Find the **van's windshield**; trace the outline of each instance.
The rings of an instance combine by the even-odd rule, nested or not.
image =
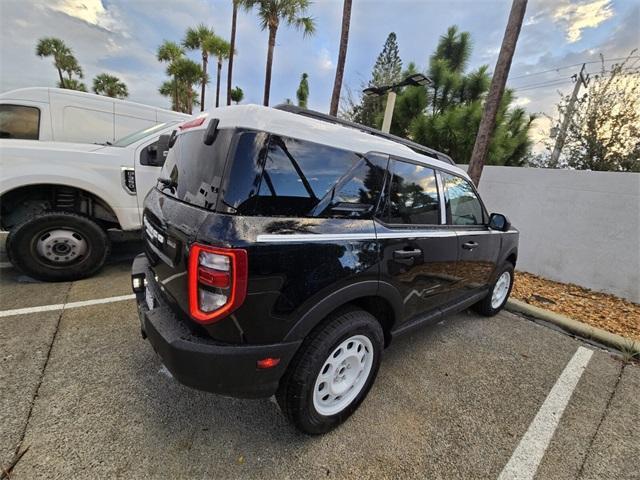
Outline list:
[[[121,147],[126,147],[146,137],[162,130],[179,122],[167,122],[165,123],[161,123],[151,127],[132,133],[116,141],[112,146]]]

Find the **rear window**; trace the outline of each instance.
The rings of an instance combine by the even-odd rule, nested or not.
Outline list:
[[[35,107],[16,105],[4,104],[0,104],[0,138],[38,140],[39,134],[40,110]]]
[[[160,176],[166,182],[159,182],[158,187],[162,192],[179,200],[193,205],[211,210],[215,208],[222,175],[230,145],[235,131],[231,129],[220,129],[216,138],[212,145],[205,145],[203,141],[204,132],[200,130],[184,133],[179,135],[174,145],[170,150]]]

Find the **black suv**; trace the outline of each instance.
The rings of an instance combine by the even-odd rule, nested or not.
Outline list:
[[[494,315],[504,306],[512,286],[519,234],[501,214],[488,215],[469,177],[445,155],[422,146],[363,127],[304,110],[287,111],[255,106],[217,108],[213,114],[186,123],[170,140],[171,147],[156,188],[149,193],[144,204],[145,253],[134,260],[131,283],[136,294],[142,331],[175,379],[191,387],[236,397],[267,397],[275,394],[282,411],[299,429],[314,434],[326,432],[346,419],[364,399],[375,380],[383,350],[397,335],[471,306],[483,315]]]

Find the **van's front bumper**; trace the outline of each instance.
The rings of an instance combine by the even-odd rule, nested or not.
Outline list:
[[[145,291],[135,291],[143,336],[147,338],[166,367],[178,381],[190,387],[229,396],[249,398],[269,397],[276,392],[280,380],[301,342],[282,343],[269,345],[238,345],[220,344],[204,336],[195,335],[175,314],[168,304],[154,289],[154,282],[149,278],[146,288],[150,290],[153,300],[149,302]],[[132,268],[132,279],[138,278],[143,282],[149,271],[148,261],[144,254],[135,258]],[[275,367],[262,369],[257,368],[257,362],[266,358],[280,358],[279,363]]]

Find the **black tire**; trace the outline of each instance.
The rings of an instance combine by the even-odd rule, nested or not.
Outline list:
[[[276,395],[278,403],[285,416],[300,430],[309,434],[321,434],[327,432],[342,423],[355,411],[365,398],[377,375],[384,346],[384,337],[380,323],[369,313],[354,307],[343,309],[329,317],[325,323],[311,333],[304,342],[289,366]],[[373,347],[373,356],[370,371],[360,390],[353,400],[340,411],[332,415],[321,415],[315,407],[313,399],[314,389],[320,371],[334,351],[344,341],[356,335],[366,336]]]
[[[36,279],[46,281],[71,281],[91,276],[102,267],[110,251],[110,241],[105,231],[91,219],[74,213],[64,212],[47,212],[28,219],[12,228],[7,238],[6,247],[9,259],[13,265],[26,274]],[[38,240],[48,233],[55,230],[65,230],[82,239],[84,247],[84,253],[79,255],[75,253],[71,254],[68,261],[64,261],[64,253],[60,254],[61,261],[51,260],[38,253]]]
[[[510,295],[513,286],[514,278],[514,267],[511,263],[507,262],[498,270],[492,283],[489,291],[486,297],[472,307],[475,311],[484,316],[490,317],[495,315],[503,309]],[[510,273],[509,274],[510,281],[506,295],[500,304],[495,307],[492,304],[492,299],[494,290],[499,279],[506,272]]]

